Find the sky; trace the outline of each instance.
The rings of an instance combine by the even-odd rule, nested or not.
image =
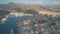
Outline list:
[[[4,3],[12,2],[17,3],[28,4],[60,4],[60,0],[0,0],[0,4],[1,3],[5,4]]]

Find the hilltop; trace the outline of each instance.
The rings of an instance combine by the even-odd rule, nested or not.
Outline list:
[[[38,5],[24,5],[24,4],[15,4],[16,3],[0,4],[0,17],[4,17],[2,16],[3,15],[5,16],[8,15],[9,13],[11,13],[11,12],[23,12],[23,13],[30,13],[30,14],[34,14],[35,15],[35,14],[41,14],[44,15],[47,14],[48,16],[51,16],[52,15],[54,18],[55,16],[59,16],[60,14],[59,12],[55,12],[54,10],[51,9],[49,9],[50,8],[46,9],[45,7],[42,6],[38,6]],[[3,13],[5,13],[3,14]],[[7,14],[6,13],[7,13]],[[1,14],[2,14],[2,15]],[[0,19],[1,19],[1,18]]]

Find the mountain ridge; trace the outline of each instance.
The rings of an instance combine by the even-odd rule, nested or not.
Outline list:
[[[55,16],[60,14],[59,12],[54,12],[56,11],[49,9],[44,8],[46,7],[35,5],[29,5],[19,4],[21,5],[17,4],[11,3],[4,5],[0,5],[0,9],[1,8],[4,7],[2,8],[6,10],[13,10],[11,9],[20,11],[20,9],[24,12],[28,10],[34,11],[35,13],[35,11],[39,14],[46,14],[51,15],[55,15]],[[5,8],[6,8],[7,9],[5,9]],[[2,6],[2,7],[1,7],[1,6]]]

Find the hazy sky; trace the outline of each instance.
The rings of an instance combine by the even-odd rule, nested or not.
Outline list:
[[[60,0],[0,0],[0,3],[5,3],[12,2],[17,3],[28,4],[60,4]]]

